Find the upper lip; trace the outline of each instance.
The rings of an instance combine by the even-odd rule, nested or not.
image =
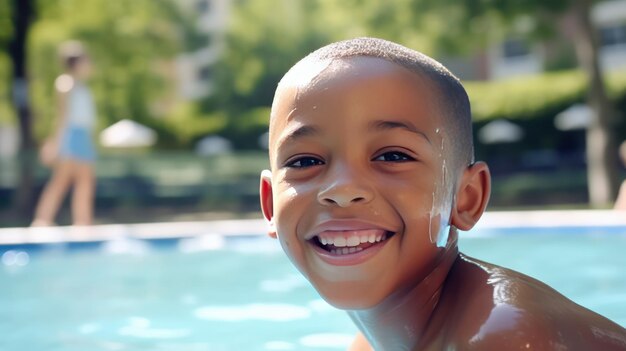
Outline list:
[[[321,222],[314,226],[312,230],[305,236],[305,240],[309,240],[323,232],[328,231],[349,231],[364,230],[377,229],[390,232],[394,232],[394,230],[386,226],[371,222],[366,220],[352,218],[354,219],[334,219]]]

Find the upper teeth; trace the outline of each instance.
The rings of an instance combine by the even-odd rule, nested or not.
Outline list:
[[[362,243],[374,243],[386,239],[386,235],[384,231],[375,229],[370,230],[348,231],[341,232],[341,235],[325,233],[318,234],[319,241],[324,245],[333,245],[337,247],[354,247],[359,245]]]

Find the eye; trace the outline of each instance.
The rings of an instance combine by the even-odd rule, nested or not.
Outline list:
[[[404,153],[399,151],[390,151],[382,154],[374,158],[373,161],[394,162],[406,162],[413,161],[416,159]]]
[[[299,157],[293,160],[291,160],[285,164],[285,167],[292,168],[305,168],[314,166],[323,165],[324,163],[323,161],[317,158],[309,156],[305,156],[303,157]]]

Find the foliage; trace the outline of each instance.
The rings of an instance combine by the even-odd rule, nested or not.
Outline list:
[[[160,135],[161,145],[170,148],[182,145],[188,146],[202,137],[211,134],[223,133],[228,123],[225,113],[218,111],[210,113],[201,111],[196,103],[187,102],[179,104],[171,114],[159,124],[152,125]]]
[[[261,116],[266,120],[269,115],[266,111],[271,104],[277,83],[286,71],[300,59],[313,50],[330,42],[357,36],[376,36],[399,41],[417,47],[426,52],[433,50],[429,32],[419,30],[412,22],[409,0],[400,0],[393,3],[353,0],[338,2],[319,0],[278,0],[264,1],[238,0],[233,2],[233,11],[226,39],[225,51],[215,69],[217,93],[202,103],[203,109],[224,111],[228,116],[227,134],[234,139],[235,145],[242,148],[255,147],[258,134],[265,131],[260,127],[268,122],[258,122],[257,126],[248,128],[250,115]],[[443,24],[431,26],[443,31]]]
[[[13,120],[14,116],[10,101],[11,97],[10,90],[11,69],[12,69],[8,55],[6,54],[6,50],[0,50],[0,125]],[[8,43],[13,34],[13,29],[10,22],[6,19],[9,19],[11,14],[11,5],[9,1],[0,1],[0,48],[5,49],[8,45]]]
[[[485,46],[494,42],[503,41],[508,35],[516,35],[529,40],[550,38],[556,33],[554,25],[559,17],[572,7],[577,0],[469,0],[465,1],[443,0],[422,0],[413,2],[413,16],[419,16],[423,13],[437,14],[440,19],[445,19],[446,30],[439,33],[438,46],[442,53],[449,52],[472,52],[478,46]]]
[[[161,147],[188,147],[206,134],[219,134],[232,140],[237,148],[256,148],[258,136],[266,130],[270,104],[278,81],[292,65],[309,52],[329,42],[363,35],[380,37],[399,42],[436,57],[442,57],[455,52],[468,52],[507,33],[504,28],[532,37],[548,27],[544,22],[572,4],[566,0],[537,1],[473,0],[463,2],[424,0],[397,0],[389,3],[364,0],[348,0],[340,2],[325,0],[233,0],[223,54],[214,69],[215,94],[201,102],[167,103],[174,94],[169,76],[173,75],[172,58],[177,52],[195,49],[206,44],[208,38],[195,30],[194,13],[185,12],[176,0],[135,0],[131,1],[85,0],[36,0],[37,16],[29,38],[31,93],[39,139],[49,132],[54,116],[53,80],[61,71],[57,58],[57,45],[68,39],[79,39],[85,43],[95,62],[97,71],[91,83],[99,112],[100,129],[122,118],[131,118],[157,130]],[[578,72],[556,72],[540,76],[488,83],[466,82],[476,121],[482,123],[495,118],[521,119],[544,118],[584,98],[585,78]],[[7,83],[10,67],[0,52],[0,121],[12,118]],[[0,44],[10,37],[11,27],[0,21]],[[624,75],[609,76],[614,86],[623,87]],[[0,2],[0,16],[11,11],[7,2]],[[529,16],[539,4],[541,8],[538,16]],[[616,94],[623,97],[625,88]]]
[[[11,22],[9,19],[11,18],[12,10],[11,1],[2,1],[0,4],[0,47],[4,48],[8,46],[8,42],[9,42],[13,35],[13,30]]]
[[[282,0],[262,1],[240,0],[233,2],[233,11],[226,41],[226,48],[216,70],[219,89],[213,101],[221,108],[239,110],[270,105],[277,82],[288,69],[300,59],[313,50],[330,42],[358,36],[375,36],[398,41],[427,53],[432,51],[433,45],[431,33],[437,30],[444,31],[443,25],[436,18],[425,16],[427,24],[418,28],[413,22],[410,11],[411,0],[401,0],[390,3],[355,0],[341,2],[296,0]]]
[[[233,2],[233,11],[226,38],[225,50],[215,68],[215,86],[219,87],[214,95],[202,104],[204,109],[225,112],[228,117],[228,124],[225,128],[225,132],[238,148],[256,147],[256,139],[263,131],[251,126],[250,115],[260,115],[254,111],[260,108],[267,108],[271,103],[276,85],[287,69],[308,52],[330,40],[328,32],[323,31],[313,19],[315,13],[319,13],[319,2],[314,2],[285,0],[265,1],[250,1],[240,0]],[[262,117],[267,120],[269,113]],[[281,20],[267,20],[276,18]]]
[[[267,131],[270,112],[270,107],[258,107],[244,112],[238,118],[239,123],[233,123],[229,124],[223,135],[232,141],[239,149],[259,149],[259,137]]]
[[[577,71],[571,71],[546,74],[485,83],[486,82],[468,82],[464,83],[471,100],[474,119],[478,121],[506,117],[511,119],[530,118],[542,113],[547,109],[553,106],[566,105],[581,99],[584,93],[585,82],[582,73]]]
[[[154,114],[149,105],[160,96],[165,96],[169,91],[168,85],[159,63],[172,56],[178,49],[178,31],[176,24],[178,14],[173,3],[165,0],[110,1],[104,0],[65,0],[53,1],[39,0],[37,4],[38,18],[30,32],[29,49],[32,103],[37,120],[37,132],[42,135],[48,130],[54,117],[54,93],[52,87],[55,77],[62,71],[57,58],[57,48],[64,40],[73,39],[83,41],[94,63],[95,73],[90,84],[94,92],[101,128],[121,119],[130,118],[149,125]]]
[[[500,118],[517,119],[531,119],[543,115],[548,111],[568,106],[574,103],[583,101],[586,93],[586,83],[584,74],[576,70],[571,71],[555,72],[506,80],[489,82],[464,82],[471,100],[474,120],[478,122]],[[614,100],[626,99],[626,70],[606,75],[607,84],[610,93]]]
[[[553,147],[560,142],[553,124],[553,118],[560,112],[575,103],[582,102],[585,96],[585,77],[579,70],[555,72],[491,82],[468,81],[463,83],[470,97],[476,130],[490,121],[497,119],[509,119],[531,130],[535,130],[535,139],[524,142],[524,147]],[[227,137],[242,149],[258,148],[258,136],[267,130],[269,115],[269,107],[258,107],[241,112],[236,117],[227,117],[223,114],[219,115],[224,123],[213,129],[203,129],[204,119],[183,118],[190,137],[180,142],[184,143],[195,139],[190,135],[202,136],[210,132]],[[606,77],[609,90],[615,102],[626,105],[626,71],[612,73]],[[619,128],[624,129],[626,123],[620,122]],[[231,123],[232,118],[236,118],[237,123]],[[626,121],[626,114],[619,120]],[[206,115],[210,118],[217,118],[213,115]],[[550,138],[552,144],[546,142]],[[199,112],[189,112],[193,115]],[[625,111],[620,110],[623,115]]]
[[[3,124],[7,124],[14,119],[14,112],[12,108],[11,101],[11,94],[10,87],[9,83],[11,79],[11,67],[10,62],[8,56],[4,53],[0,53],[0,126]]]
[[[580,155],[584,155],[585,136],[583,130],[579,130],[563,132],[556,129],[554,119],[557,114],[574,104],[584,102],[586,94],[585,75],[579,71],[573,70],[492,82],[465,82],[472,106],[475,133],[479,131],[484,125],[496,119],[504,119],[512,121],[525,131],[525,136],[520,142],[509,144],[504,149],[501,144],[488,144],[476,143],[476,154],[479,159],[489,160],[495,174],[499,164],[509,171],[524,169],[531,151],[549,150],[548,153],[561,152],[565,154],[576,152]],[[626,138],[626,71],[615,71],[605,76],[609,93],[617,107],[613,132],[622,139]],[[542,167],[556,167],[559,163],[563,166],[574,164],[582,168],[584,161],[579,155],[575,160],[562,159],[557,162],[547,161]],[[541,156],[529,162],[537,163]]]
[[[311,19],[311,13],[316,11],[317,2],[292,1],[288,0],[278,1],[240,1],[233,2],[233,12],[226,40],[225,50],[216,68],[216,84],[219,88],[212,100],[216,107],[231,112],[233,118],[238,120],[237,115],[242,111],[261,106],[269,106],[277,82],[287,69],[306,53],[329,40],[328,35],[313,26]],[[280,20],[267,20],[272,18],[280,18]]]

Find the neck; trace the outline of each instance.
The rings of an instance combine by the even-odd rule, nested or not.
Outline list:
[[[78,82],[81,81],[81,77],[74,71],[66,71],[65,74],[69,75],[73,79]]]
[[[424,338],[429,326],[429,322],[438,304],[448,275],[459,254],[456,235],[452,235],[447,245],[444,252],[435,263],[431,273],[409,288],[387,297],[384,301],[370,309],[349,311],[348,314],[368,340],[375,350],[412,350],[424,342]]]

